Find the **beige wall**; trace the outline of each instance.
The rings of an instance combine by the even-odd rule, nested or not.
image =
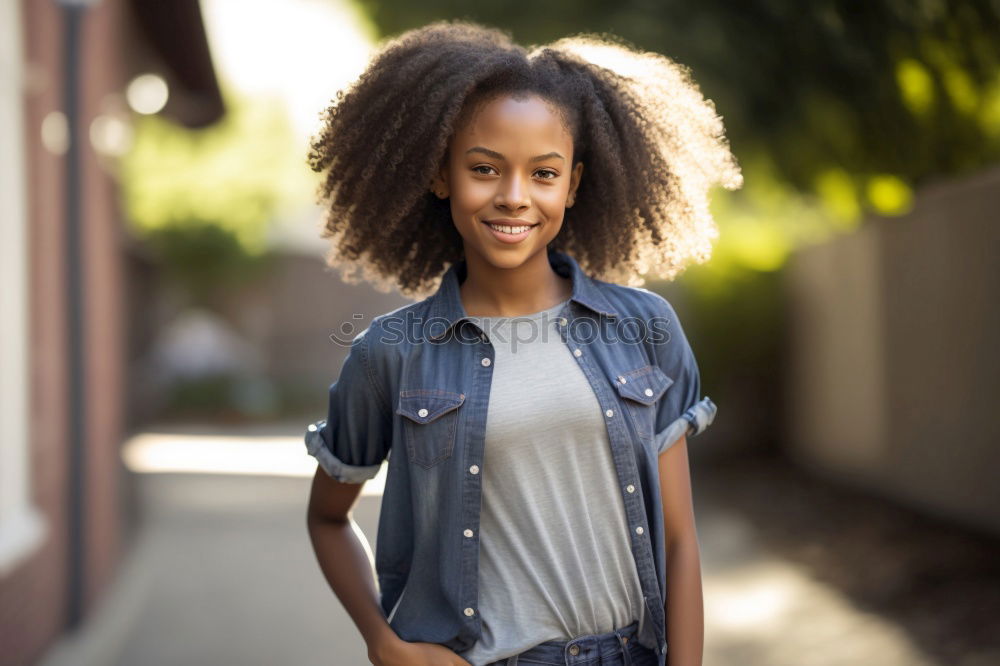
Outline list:
[[[786,386],[789,410],[785,429],[792,457],[805,466],[953,520],[1000,533],[1000,484],[995,482],[1000,464],[1000,423],[996,401],[1000,394],[1000,306],[1000,168],[964,180],[928,186],[918,195],[912,212],[900,218],[872,219],[859,231],[798,252],[786,273],[791,345]]]

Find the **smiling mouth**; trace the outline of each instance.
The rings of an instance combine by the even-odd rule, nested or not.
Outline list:
[[[495,231],[511,235],[518,235],[537,225],[539,223],[529,224],[522,224],[514,225],[494,223],[487,221],[482,222]]]

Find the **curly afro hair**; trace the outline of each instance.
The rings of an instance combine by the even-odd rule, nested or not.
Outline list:
[[[327,265],[341,268],[342,279],[353,284],[364,278],[384,293],[394,287],[404,296],[421,297],[436,289],[446,268],[463,257],[463,243],[450,216],[450,205],[430,193],[431,179],[445,158],[450,139],[474,109],[497,96],[536,94],[558,107],[573,138],[575,160],[586,163],[574,206],[566,210],[564,225],[549,247],[572,254],[586,272],[598,278],[638,286],[647,272],[670,280],[689,263],[707,261],[718,230],[708,208],[709,189],[717,183],[731,190],[742,186],[742,174],[729,146],[713,103],[703,97],[688,68],[656,53],[639,51],[617,37],[581,34],[529,49],[515,44],[507,32],[463,20],[439,21],[405,33],[383,45],[359,78],[338,94],[322,115],[320,129],[311,139],[307,164],[317,173],[326,172],[316,195],[324,210],[322,237],[332,240]]]

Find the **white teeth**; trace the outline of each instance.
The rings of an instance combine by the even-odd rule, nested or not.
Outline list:
[[[503,233],[514,235],[522,232],[532,227],[529,226],[522,226],[514,227],[487,223],[490,227]]]

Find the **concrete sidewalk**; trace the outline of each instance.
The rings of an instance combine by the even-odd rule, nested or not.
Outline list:
[[[311,480],[304,478],[194,474],[149,474],[142,477],[142,500],[149,515],[114,588],[87,631],[63,644],[44,662],[45,666],[207,666],[368,664],[362,639],[323,579],[310,546],[305,525],[305,505]],[[372,534],[380,498],[369,496],[361,497],[355,517],[365,525],[365,534]]]

